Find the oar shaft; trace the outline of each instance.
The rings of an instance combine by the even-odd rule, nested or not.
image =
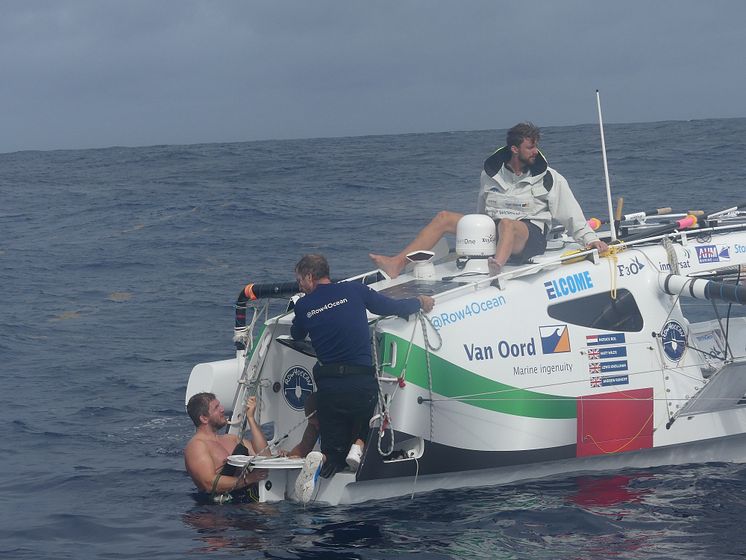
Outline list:
[[[741,304],[746,304],[746,286],[735,284],[728,284],[700,278],[694,278],[678,275],[669,274],[661,277],[660,287],[666,293],[672,295],[680,295],[689,296],[698,299],[717,300]]]
[[[244,288],[243,292],[248,300],[253,300],[271,297],[284,297],[291,296],[299,292],[300,290],[297,282],[286,282],[282,283],[250,283]]]
[[[655,208],[623,215],[621,213],[622,198],[618,199],[617,211],[615,219],[617,222],[624,221],[641,220],[647,217],[654,216],[658,216],[670,214],[672,211],[672,207]],[[596,231],[602,224],[608,224],[610,220],[606,219],[590,218],[588,221],[589,226]],[[703,211],[695,211],[701,215]]]
[[[635,233],[624,238],[624,241],[628,242],[666,234],[675,231],[689,228],[697,224],[697,218],[692,215],[688,215],[688,216],[670,223],[664,224]]]

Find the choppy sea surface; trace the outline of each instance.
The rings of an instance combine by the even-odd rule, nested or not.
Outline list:
[[[746,466],[720,463],[565,476],[507,486],[437,492],[351,506],[247,505],[199,505],[183,467],[182,448],[194,430],[184,410],[184,391],[193,364],[232,357],[233,301],[247,281],[292,281],[292,266],[304,252],[323,252],[329,257],[334,278],[371,270],[367,252],[395,253],[439,209],[473,212],[483,158],[503,143],[505,130],[483,131],[328,139],[0,154],[0,355],[2,366],[0,466],[0,557],[9,559],[124,558],[517,558],[730,558],[746,556]],[[744,201],[746,119],[607,125],[606,138],[614,197],[623,196],[627,212],[657,206],[713,210]],[[542,149],[550,163],[566,176],[588,217],[607,214],[598,129],[596,125],[545,128]]]

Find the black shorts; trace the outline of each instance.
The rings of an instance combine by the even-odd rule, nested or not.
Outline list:
[[[529,261],[534,256],[542,254],[545,252],[547,244],[546,236],[542,229],[537,226],[529,220],[519,220],[524,223],[528,228],[529,235],[525,246],[522,252],[518,254],[511,255],[508,262],[512,264],[523,264]],[[500,219],[495,220],[496,232],[500,232],[498,226]],[[499,239],[499,233],[497,235]]]

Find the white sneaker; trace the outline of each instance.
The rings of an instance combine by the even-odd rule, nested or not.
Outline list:
[[[295,492],[300,502],[306,504],[310,502],[313,497],[316,485],[323,462],[323,456],[321,452],[313,451],[307,455],[303,466],[296,480],[295,487]]]
[[[353,444],[346,458],[346,462],[349,467],[352,471],[356,471],[359,467],[361,461],[362,455],[363,450],[361,446],[357,444]]]

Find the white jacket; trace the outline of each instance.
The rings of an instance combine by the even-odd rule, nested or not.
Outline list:
[[[546,233],[550,230],[553,219],[562,224],[566,230],[578,243],[585,245],[599,238],[588,225],[581,208],[573,194],[566,179],[555,170],[549,167],[543,155],[539,153],[528,175],[516,181],[511,180],[514,176],[511,171],[504,168],[505,163],[510,160],[511,153],[508,147],[503,147],[486,159],[480,179],[481,186],[478,201],[477,212],[487,214],[493,219],[504,218],[511,218],[516,220],[527,219],[536,225]]]

